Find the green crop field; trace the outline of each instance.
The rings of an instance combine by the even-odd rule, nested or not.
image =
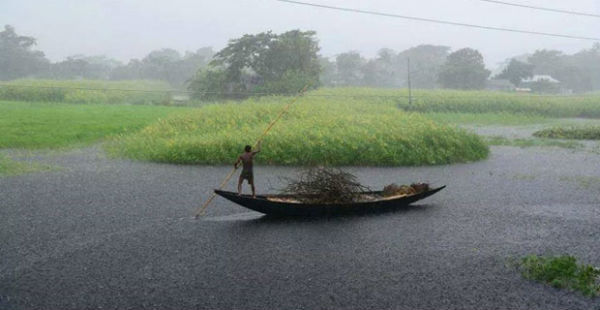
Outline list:
[[[51,80],[22,79],[0,83],[0,100],[26,101],[33,102],[54,102],[67,103],[96,104],[104,103],[111,104],[169,104],[172,98],[168,92],[171,88],[168,83],[160,81],[116,81],[94,80]]]
[[[155,106],[108,105],[104,104],[79,105],[55,103],[51,104],[43,103],[10,102],[0,101],[0,148],[52,148],[85,145],[96,142],[106,136],[129,131],[135,131],[156,120],[173,112],[182,112],[191,108]]]
[[[325,97],[342,95],[346,98],[360,98],[374,102],[392,103],[407,111],[453,113],[503,113],[535,116],[558,117],[575,117],[600,118],[600,95],[594,94],[562,96],[554,95],[542,95],[502,92],[482,91],[438,90],[416,90],[412,91],[413,100],[409,103],[408,96],[408,91],[403,89],[351,88],[324,88],[311,93],[308,95]]]
[[[470,161],[485,158],[489,152],[485,143],[497,144],[455,127],[454,124],[509,125],[550,122],[552,117],[600,116],[599,96],[536,96],[510,93],[442,90],[415,90],[412,104],[408,100],[406,90],[363,88],[325,88],[306,93],[266,138],[264,151],[259,158],[263,164],[299,165],[310,164],[358,165],[410,165],[439,164]],[[81,90],[82,100],[67,100],[59,96],[55,100],[30,99],[50,102],[16,102],[0,101],[0,148],[44,148],[71,147],[90,144],[111,136],[105,148],[113,155],[149,161],[185,164],[219,164],[230,163],[246,144],[251,144],[291,97],[272,96],[209,104],[199,107],[176,107],[118,104],[96,104],[92,102],[114,103],[120,100],[97,99],[94,91]],[[16,85],[43,84],[62,85],[70,91],[74,88],[137,89],[166,89],[164,84],[147,81],[118,82],[18,80],[10,82]],[[132,94],[132,102],[143,101],[145,96],[142,92],[139,98]],[[26,88],[34,94],[37,88]],[[88,104],[68,104],[63,102],[82,103]]]
[[[286,165],[323,164],[342,165],[413,165],[440,164],[478,160],[488,156],[488,148],[479,137],[459,129],[438,124],[415,113],[406,113],[392,105],[362,99],[313,97],[308,96],[299,100],[269,134],[264,141],[263,150],[260,156],[260,163]],[[241,102],[209,105],[186,114],[177,114],[148,126],[139,132],[121,135],[106,145],[108,151],[115,155],[150,161],[189,164],[231,164],[246,144],[252,144],[270,122],[291,98],[284,97],[267,97],[259,99],[251,99]]]

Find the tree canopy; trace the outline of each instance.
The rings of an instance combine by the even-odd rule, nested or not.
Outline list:
[[[439,74],[439,80],[442,85],[447,88],[468,89],[482,89],[486,86],[486,81],[491,72],[485,68],[482,55],[477,50],[469,48],[464,48],[454,52],[449,55],[445,64],[443,65]]]
[[[207,93],[214,93],[215,89],[208,89],[217,85],[216,81],[221,81],[225,84],[218,87],[218,91],[231,95],[248,92],[286,93],[298,91],[306,84],[318,84],[320,69],[318,54],[319,48],[314,31],[307,31],[293,30],[278,35],[269,31],[257,34],[247,34],[239,38],[231,40],[227,46],[215,54],[207,69],[200,70],[190,85],[190,89],[196,93],[196,97],[207,97]]]
[[[515,86],[519,86],[522,80],[525,78],[531,77],[533,74],[534,65],[522,62],[517,60],[513,58],[505,69],[499,74],[494,78],[501,79],[507,79]]]
[[[5,25],[4,30],[0,32],[0,80],[7,80],[29,76],[47,69],[49,62],[45,57],[43,52],[39,51],[33,50],[33,46],[36,44],[36,40],[32,37],[18,35],[12,26]]]

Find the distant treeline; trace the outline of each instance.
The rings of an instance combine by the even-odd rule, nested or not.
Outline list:
[[[483,57],[477,50],[465,48],[452,52],[448,46],[421,45],[398,52],[388,48],[381,49],[375,58],[366,58],[353,51],[339,54],[329,58],[319,55],[320,48],[314,31],[293,30],[280,34],[269,32],[245,35],[231,40],[225,48],[215,53],[211,47],[201,48],[194,52],[181,53],[172,49],[163,49],[152,51],[142,59],[132,59],[126,64],[104,56],[92,56],[76,55],[59,62],[50,62],[41,51],[34,50],[35,38],[18,35],[13,27],[7,25],[0,33],[0,80],[10,80],[22,78],[127,80],[163,80],[178,88],[189,88],[196,98],[243,97],[248,93],[269,93],[282,94],[296,91],[306,84],[332,86],[363,86],[401,88],[408,86],[410,70],[410,80],[412,88],[424,88],[482,89],[491,84],[504,85],[500,89],[519,87],[530,87],[539,92],[587,92],[600,90],[600,43],[571,55],[555,50],[537,50],[533,54],[517,56],[507,59],[502,72],[494,77],[484,65]],[[544,78],[536,80],[531,78],[536,76]]]
[[[422,45],[399,52],[389,49],[381,49],[375,58],[365,59],[357,52],[350,52],[339,54],[333,59],[321,58],[322,73],[321,80],[326,85],[339,86],[408,87],[408,67],[410,58],[410,79],[413,88],[428,88],[483,89],[486,84],[482,83],[487,79],[510,81],[512,87],[529,86],[540,92],[557,92],[563,90],[582,92],[600,90],[600,43],[595,43],[592,48],[582,50],[572,55],[568,55],[556,50],[538,50],[531,54],[518,56],[505,60],[502,73],[492,76],[483,67],[483,58],[476,50],[464,49],[451,53],[448,46]],[[522,82],[537,75],[543,78],[530,83]]]
[[[58,62],[51,62],[45,57],[44,53],[33,49],[36,42],[35,38],[18,35],[13,27],[6,25],[4,30],[0,32],[0,80],[10,80],[22,78],[64,79],[136,80],[161,80],[169,82],[173,87],[182,87],[193,77],[198,70],[209,62],[214,53],[211,47],[201,48],[194,52],[185,52],[182,56],[180,52],[169,48],[152,51],[142,59],[132,59],[126,64],[104,56],[95,56],[75,55]]]

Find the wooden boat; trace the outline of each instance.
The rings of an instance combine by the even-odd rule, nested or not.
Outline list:
[[[445,188],[444,186],[438,188],[432,189],[415,194],[384,197],[381,191],[365,192],[361,194],[371,198],[363,201],[340,204],[317,204],[303,203],[295,199],[295,195],[258,195],[254,198],[250,195],[239,195],[233,192],[218,190],[213,191],[217,194],[235,203],[252,210],[269,215],[284,216],[312,216],[333,215],[363,212],[374,212],[388,210],[403,207],[432,195]]]

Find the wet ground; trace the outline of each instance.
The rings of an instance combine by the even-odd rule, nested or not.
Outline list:
[[[99,147],[52,154],[29,154],[19,159],[45,162],[63,169],[45,172],[0,178],[0,309],[80,309],[84,308],[161,309],[456,309],[600,309],[600,298],[593,299],[523,279],[508,261],[529,254],[557,255],[570,254],[589,264],[600,266],[600,155],[591,152],[550,147],[492,147],[491,158],[480,162],[447,166],[402,168],[347,168],[375,190],[389,183],[430,182],[433,186],[448,185],[445,190],[413,206],[388,213],[320,219],[275,219],[261,216],[219,198],[215,199],[204,218],[195,221],[191,215],[229,171],[230,167],[179,166],[106,159]],[[294,173],[297,169],[282,167],[257,167],[255,173],[259,192],[270,191],[281,186],[280,178]]]

